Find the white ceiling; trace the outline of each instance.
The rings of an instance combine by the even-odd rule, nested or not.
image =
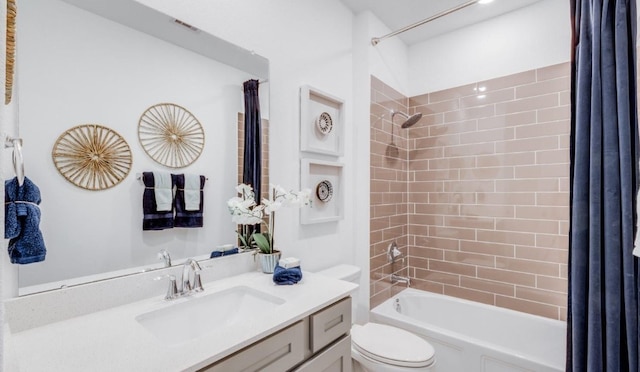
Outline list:
[[[422,20],[459,5],[467,2],[469,0],[341,0],[356,14],[369,9],[386,25],[393,31]],[[405,44],[410,45],[450,31],[489,19],[497,16],[532,4],[541,0],[496,0],[486,5],[476,4],[405,32],[397,36],[403,40]],[[375,35],[379,37],[384,35]]]

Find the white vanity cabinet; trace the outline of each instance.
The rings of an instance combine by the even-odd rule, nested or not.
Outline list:
[[[264,338],[227,357],[200,370],[200,372],[258,371],[271,372],[295,371],[300,372],[351,372],[351,339],[349,333],[351,326],[351,297],[346,297],[302,319],[286,328]]]

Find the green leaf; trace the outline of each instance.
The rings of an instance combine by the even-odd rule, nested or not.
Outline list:
[[[238,233],[238,237],[242,244],[242,246],[246,247],[250,246],[249,245],[245,238],[242,234]]]
[[[253,239],[259,248],[263,253],[271,253],[271,251],[269,241],[262,233],[255,233],[253,234],[252,235]]]

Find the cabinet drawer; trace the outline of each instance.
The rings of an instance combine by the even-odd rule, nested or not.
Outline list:
[[[351,305],[351,298],[348,297],[310,316],[310,350],[315,353],[338,338],[342,335],[349,332],[351,325],[351,316],[352,312]]]
[[[342,337],[342,339],[299,367],[295,372],[352,372],[351,349],[351,337],[347,335]]]
[[[304,344],[305,330],[302,320],[293,325],[234,354],[216,363],[201,370],[208,372],[226,372],[233,371],[252,372],[256,371],[267,372],[281,372],[289,369],[304,360]]]

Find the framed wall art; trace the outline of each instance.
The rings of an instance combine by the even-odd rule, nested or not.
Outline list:
[[[343,218],[343,164],[334,162],[304,158],[301,161],[301,189],[311,188],[312,208],[301,208],[301,224],[309,224],[329,222],[339,220]]]
[[[300,90],[300,148],[302,152],[330,155],[338,157],[343,155],[344,151],[344,101],[341,99],[304,84]]]

